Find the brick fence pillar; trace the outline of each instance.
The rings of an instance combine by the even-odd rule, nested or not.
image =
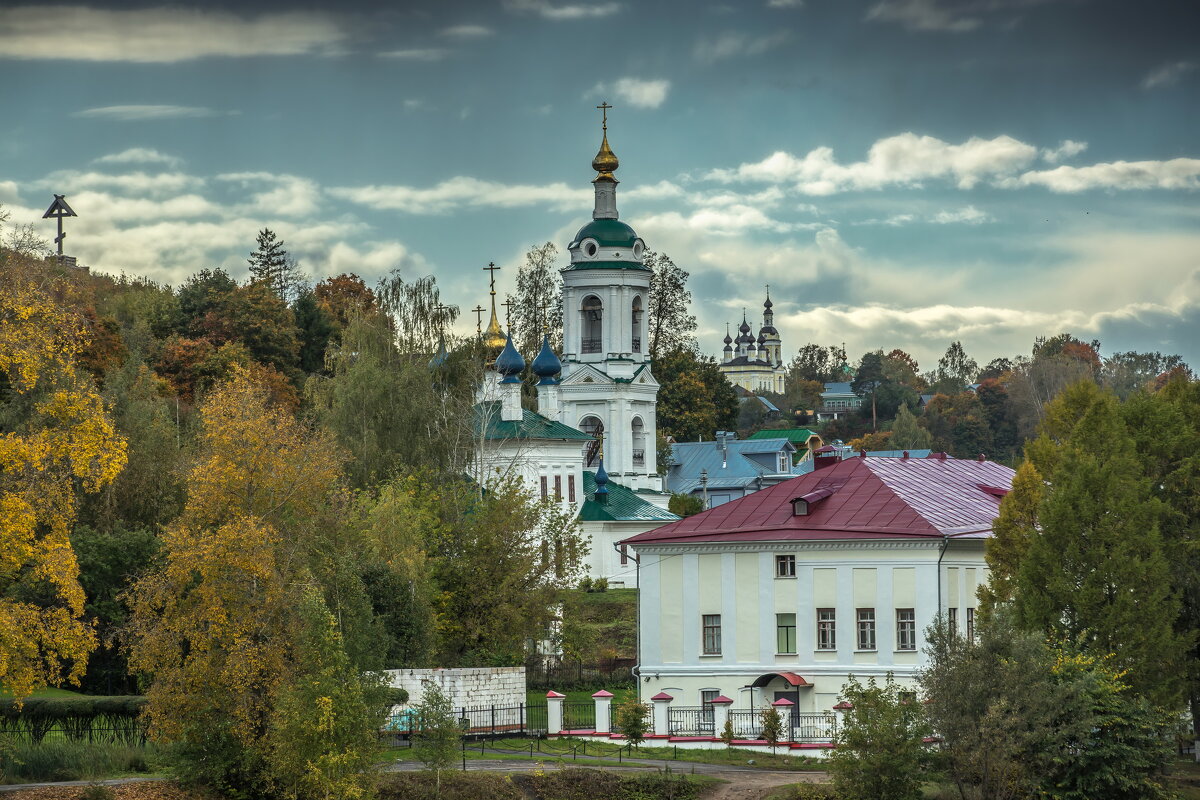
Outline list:
[[[653,705],[653,731],[656,736],[664,736],[668,735],[669,729],[668,721],[669,717],[668,710],[670,704],[674,699],[671,695],[661,692],[651,698]]]
[[[596,733],[610,733],[610,713],[613,694],[604,690],[600,690],[592,695],[595,707],[595,716],[594,729]]]
[[[547,722],[548,724],[547,733],[551,735],[561,733],[563,726],[563,704],[566,696],[551,690],[547,694]]]

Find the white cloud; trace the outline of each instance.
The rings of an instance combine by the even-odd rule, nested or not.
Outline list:
[[[1182,60],[1163,65],[1147,74],[1141,84],[1143,88],[1148,90],[1172,85],[1178,82],[1183,76],[1197,68],[1197,63],[1193,61]]]
[[[657,200],[683,197],[686,193],[681,187],[670,181],[662,180],[657,183],[640,185],[620,194],[627,199],[650,200]]]
[[[704,63],[711,63],[724,59],[759,55],[785,43],[790,35],[788,31],[781,31],[763,36],[753,36],[733,31],[725,31],[711,38],[702,36],[694,45],[693,54],[697,61]]]
[[[485,37],[493,35],[494,31],[482,25],[470,24],[463,24],[447,27],[440,31],[441,35],[454,38],[465,39],[473,39]]]
[[[269,13],[246,17],[224,11],[177,7],[167,7],[133,10],[98,9],[81,6],[29,6],[0,9],[0,58],[169,63],[209,57],[241,57],[339,53],[348,35],[329,15],[310,12]]]
[[[505,5],[511,11],[522,13],[534,13],[546,19],[556,21],[567,21],[599,18],[609,16],[621,10],[621,4],[617,2],[587,3],[572,3],[556,5],[546,0],[506,0]]]
[[[114,105],[116,106],[97,107],[74,112],[72,116],[84,118],[95,118],[122,121],[142,121],[187,118],[202,118],[231,115],[239,112],[223,112],[209,108],[173,105]]]
[[[1017,178],[1001,183],[1005,187],[1039,185],[1058,193],[1074,193],[1098,188],[1115,190],[1158,189],[1200,189],[1200,159],[1179,158],[1166,161],[1112,162],[1080,167],[1062,166],[1049,170],[1024,172]]]
[[[767,0],[766,6],[769,8],[779,9],[786,8],[798,8],[804,6],[804,0]]]
[[[954,211],[948,210],[939,211],[930,220],[937,224],[949,224],[962,223],[970,225],[976,225],[991,221],[991,216],[971,205]]]
[[[544,185],[508,184],[481,180],[464,176],[458,176],[441,182],[430,188],[421,188],[399,185],[376,185],[357,187],[337,187],[327,190],[332,196],[370,207],[413,214],[440,214],[462,207],[488,207],[505,208],[536,205],[545,205],[565,209],[577,209],[589,207],[593,193],[586,189],[572,187],[560,182]]]
[[[240,205],[244,214],[273,215],[288,217],[303,217],[312,215],[319,210],[320,190],[316,183],[310,180],[291,175],[262,172],[244,172],[217,175],[217,179],[238,184],[244,188],[255,189],[246,202]]]
[[[768,217],[762,210],[746,205],[735,204],[722,207],[702,208],[686,216],[678,212],[672,211],[661,214],[644,216],[639,221],[639,227],[644,229],[665,228],[695,231],[721,236],[737,235],[754,230],[762,230],[782,233],[793,229],[793,226]]]
[[[65,170],[53,173],[39,183],[60,193],[70,193],[92,189],[113,189],[129,194],[138,194],[160,197],[194,189],[204,184],[202,179],[185,173],[169,172],[150,174],[140,171],[118,175],[95,172],[81,172]]]
[[[135,147],[127,149],[121,152],[110,154],[94,159],[93,163],[100,164],[161,164],[168,167],[177,168],[182,165],[182,159],[174,156],[167,155],[150,148]]]
[[[431,62],[443,60],[451,51],[444,48],[410,48],[381,52],[377,54],[379,57],[388,59]]]
[[[413,270],[428,271],[428,264],[423,257],[412,252],[400,242],[368,242],[361,248],[338,240],[328,247],[311,253],[306,260],[315,276],[324,277],[347,273],[362,275],[385,274],[395,267],[407,271]]]
[[[610,94],[634,107],[651,109],[660,107],[666,98],[672,83],[665,79],[640,79],[626,76],[610,84],[599,83],[586,93],[585,97],[598,97]]]
[[[983,25],[986,15],[1007,12],[1012,12],[1055,0],[881,0],[868,10],[866,20],[897,23],[910,30],[916,31],[961,33],[974,30]]]
[[[159,199],[122,197],[104,192],[85,191],[71,195],[70,200],[73,209],[93,222],[103,220],[119,223],[138,221],[177,219],[192,219],[217,215],[222,211],[220,206],[197,194],[190,193]]]
[[[408,98],[403,101],[403,107],[405,110],[412,111],[422,107],[424,101],[418,98]]]
[[[1062,141],[1058,147],[1045,149],[1042,152],[1043,159],[1050,163],[1057,163],[1063,159],[1070,158],[1086,150],[1088,146],[1088,142],[1081,142],[1068,139]]]
[[[13,181],[0,181],[0,204],[13,204],[19,201],[19,195],[18,184]]]
[[[959,188],[970,189],[982,180],[1010,174],[1029,165],[1037,156],[1037,148],[1004,135],[989,139],[973,137],[963,144],[954,145],[932,137],[906,133],[876,141],[870,149],[866,161],[842,164],[835,160],[832,148],[820,146],[800,158],[780,150],[760,162],[743,164],[732,170],[714,170],[707,176],[722,182],[743,181],[784,182],[794,183],[799,191],[812,195],[827,195],[850,190],[879,189],[889,185],[914,186],[928,179],[951,179]]]

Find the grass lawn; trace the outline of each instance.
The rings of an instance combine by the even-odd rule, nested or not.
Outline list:
[[[28,697],[45,698],[85,698],[94,696],[81,694],[80,692],[64,689],[51,687],[36,690]],[[5,691],[0,690],[0,698],[12,698],[11,694]]]
[[[575,761],[569,752],[562,754],[538,751],[535,744],[534,756],[530,757],[527,749],[522,753],[498,752],[489,745],[481,749],[478,743],[468,742],[467,749],[459,756],[471,760],[486,760],[532,762],[565,767],[575,765],[587,767],[602,766],[627,766],[653,768],[648,765],[626,764],[616,758],[608,759],[588,759],[584,762]],[[379,763],[391,763],[397,761],[414,762],[419,761],[414,748],[392,748],[380,753]],[[534,740],[520,740],[528,749],[528,743]]]
[[[594,702],[592,696],[597,689],[573,689],[571,690],[555,690],[562,694],[566,695],[566,703],[589,703]],[[547,690],[527,690],[526,701],[528,705],[543,705],[547,703]],[[637,691],[631,688],[608,688],[607,690],[614,694],[613,702],[614,706],[623,702]]]
[[[570,739],[546,739],[538,741],[525,738],[510,738],[487,743],[488,752],[493,747],[509,750],[525,750],[524,759],[529,760],[528,749],[532,741],[535,747],[535,760],[551,758],[570,760],[574,751],[581,755],[602,757],[616,762],[619,750],[625,758],[634,758],[739,766],[749,766],[773,770],[824,771],[823,761],[805,756],[753,753],[731,748],[704,750],[677,748],[670,746],[662,747],[642,746],[634,749],[616,742],[588,742]],[[468,757],[479,757],[480,747],[477,743],[474,748],[475,756],[470,756],[471,750],[468,744]]]

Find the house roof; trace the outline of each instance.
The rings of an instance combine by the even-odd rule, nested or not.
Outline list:
[[[785,438],[795,445],[806,444],[809,439],[814,436],[820,436],[815,432],[806,428],[789,428],[783,429],[760,430],[750,435],[746,440],[769,439]]]
[[[583,471],[583,480],[585,499],[578,518],[583,521],[662,521],[666,522],[680,520],[678,516],[649,502],[635,492],[610,480],[606,485],[608,490],[607,501],[601,504],[595,500],[595,491],[597,487],[594,472]]]
[[[502,420],[500,413],[500,401],[488,401],[475,405],[475,422],[477,434],[488,440],[513,439],[570,440],[590,441],[594,438],[582,431],[559,422],[547,418],[527,409],[522,409],[522,419],[513,421]]]
[[[851,382],[830,382],[824,384],[824,390],[821,396],[823,397],[833,395],[855,395],[855,393],[851,388]]]
[[[1014,470],[995,462],[944,458],[906,458],[871,457],[846,459],[832,466],[792,479],[626,540],[633,545],[688,542],[906,538],[990,536],[991,525],[998,513],[1001,496],[1010,488]],[[795,516],[792,501],[805,495],[811,497],[808,515]]]
[[[773,369],[775,365],[766,360],[752,359],[746,356],[738,356],[719,365],[721,367],[746,366],[759,367],[769,369]]]
[[[727,455],[723,456],[719,441],[699,442],[678,442],[671,445],[671,465],[667,479],[673,492],[688,493],[699,489],[701,472],[707,471],[708,489],[741,488],[752,484],[762,476],[782,474],[778,469],[747,457],[752,454],[774,454],[782,451],[788,453],[789,459],[796,448],[784,437],[768,439],[726,440]]]

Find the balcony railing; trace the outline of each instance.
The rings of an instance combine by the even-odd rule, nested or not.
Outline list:
[[[581,352],[585,354],[601,353],[602,340],[599,338],[584,338],[581,342]]]
[[[644,466],[645,462],[645,453],[644,449],[634,449],[632,452],[633,466]]]
[[[632,338],[632,352],[637,353],[641,353],[641,338]]]

